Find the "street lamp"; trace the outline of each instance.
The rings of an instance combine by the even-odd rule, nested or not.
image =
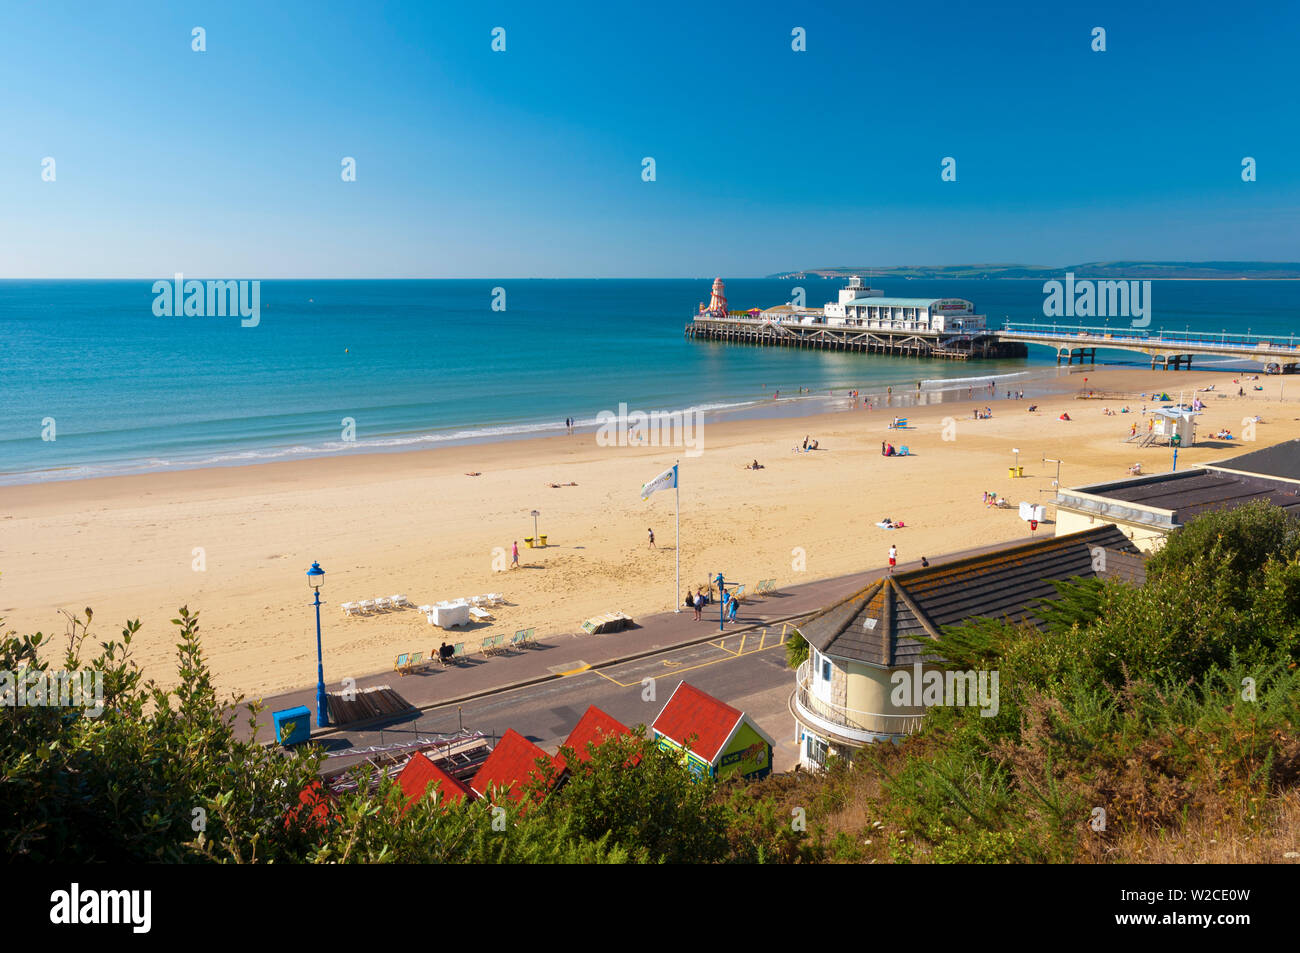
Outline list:
[[[319,591],[324,579],[325,573],[318,563],[314,561],[311,568],[307,572],[308,582],[314,593],[314,604],[316,613],[318,664],[317,707],[317,719],[318,727],[328,727],[330,723],[328,714],[327,699],[323,676],[323,665],[321,643],[320,602]]]

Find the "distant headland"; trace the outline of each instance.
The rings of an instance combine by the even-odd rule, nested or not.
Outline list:
[[[937,279],[1049,279],[1069,271],[1080,277],[1124,279],[1300,279],[1300,262],[1224,261],[1186,262],[1130,261],[1105,261],[1059,266],[1011,264],[970,264],[918,266],[840,266],[815,268],[772,274],[765,277],[783,279],[817,277],[835,279],[858,275],[863,277]]]

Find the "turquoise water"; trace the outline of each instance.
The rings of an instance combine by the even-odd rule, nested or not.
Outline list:
[[[618,280],[262,281],[260,324],[245,328],[238,317],[156,317],[152,281],[0,281],[0,483],[16,483],[189,467],[250,463],[315,455],[432,447],[452,442],[560,432],[566,416],[590,426],[601,410],[723,410],[770,406],[772,392],[878,391],[889,385],[915,388],[916,381],[1010,374],[1056,361],[1048,349],[1031,348],[1029,360],[960,363],[691,342],[682,333],[698,302],[708,300],[711,278],[682,280]],[[1290,334],[1296,331],[1295,282],[1154,282],[1152,328]],[[969,297],[992,322],[1042,320],[1041,281],[878,281],[888,295]],[[766,307],[790,300],[793,280],[726,280],[731,307]],[[810,306],[833,300],[843,281],[802,280]],[[491,310],[495,286],[505,288],[505,311]],[[355,441],[343,441],[343,418],[355,420]],[[47,417],[53,419],[54,441],[41,439]],[[1112,352],[1122,362],[1136,357]]]

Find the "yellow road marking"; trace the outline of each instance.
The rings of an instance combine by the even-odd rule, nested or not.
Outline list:
[[[591,664],[584,664],[577,668],[559,673],[561,678],[562,677],[578,674],[591,670]]]
[[[744,652],[733,652],[726,650],[728,654],[724,657],[681,668],[674,668],[674,674],[691,671],[756,653],[782,647],[784,643],[784,638],[770,646],[761,645],[757,648],[752,648]],[[640,680],[630,683],[624,683],[600,670],[593,672],[621,688],[638,687],[642,684]],[[665,665],[680,665],[680,663],[663,660]],[[707,643],[711,646],[722,648],[718,643]]]

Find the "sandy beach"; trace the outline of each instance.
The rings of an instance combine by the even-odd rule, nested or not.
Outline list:
[[[615,608],[635,617],[672,608],[681,597],[674,584],[674,493],[661,491],[642,503],[639,487],[681,458],[682,585],[696,586],[717,570],[743,583],[773,577],[783,586],[880,566],[893,543],[902,562],[1029,534],[1015,511],[985,508],[982,492],[1047,503],[1057,467],[1041,458],[1060,458],[1064,486],[1121,478],[1138,459],[1150,473],[1169,470],[1171,451],[1123,443],[1136,416],[1102,414],[1127,404],[1136,415],[1153,387],[1177,394],[1216,384],[1198,424],[1198,445],[1180,450],[1178,467],[1218,460],[1300,435],[1300,382],[1274,376],[1244,383],[1245,398],[1225,372],[1078,368],[1048,397],[1019,401],[976,387],[973,397],[926,407],[848,409],[805,417],[731,421],[706,425],[702,455],[691,457],[667,447],[599,447],[593,433],[446,448],[0,488],[0,613],[8,630],[53,632],[56,651],[64,646],[62,610],[93,608],[98,638],[116,635],[128,617],[142,620],[134,654],[148,675],[169,684],[175,676],[172,616],[181,604],[200,610],[204,648],[220,689],[257,696],[311,684],[315,674],[315,629],[305,572],[315,559],[326,569],[324,632],[327,682],[389,669],[397,652],[429,649],[445,636],[414,610],[345,619],[339,603],[403,593],[416,605],[497,590],[509,600],[491,623],[447,639],[457,642],[534,626],[539,637],[576,631],[585,617]],[[1240,435],[1244,417],[1262,416],[1254,443],[1211,439],[1221,427]],[[1083,376],[1097,392],[1128,394],[1127,399],[1080,399]],[[550,545],[529,550],[535,508]],[[911,447],[910,457],[882,458],[882,440]],[[504,569],[514,540],[519,540],[522,568]],[[793,453],[807,434],[820,443],[816,453]],[[1007,478],[1017,447],[1025,479]],[[910,430],[887,429],[896,412],[909,417]],[[885,516],[907,523],[891,532],[874,525]],[[971,419],[976,406],[993,408],[991,420]]]

